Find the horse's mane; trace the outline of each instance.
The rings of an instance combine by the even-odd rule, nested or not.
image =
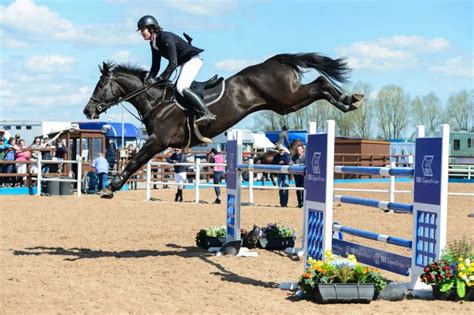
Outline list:
[[[146,70],[140,66],[135,64],[125,63],[116,64],[116,63],[112,61],[108,61],[105,63],[109,70],[133,75],[140,77],[142,77],[146,74],[147,70]]]

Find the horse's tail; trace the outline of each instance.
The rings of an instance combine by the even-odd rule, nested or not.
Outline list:
[[[332,82],[347,83],[351,72],[351,68],[348,68],[347,63],[344,57],[334,59],[315,53],[300,53],[298,54],[282,54],[276,55],[267,60],[268,61],[273,60],[287,65],[291,67],[301,76],[305,71],[304,69],[315,69]]]

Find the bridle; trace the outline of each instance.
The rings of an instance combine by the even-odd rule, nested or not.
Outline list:
[[[167,82],[158,82],[151,84],[147,85],[132,92],[122,97],[116,98],[111,91],[111,98],[107,99],[105,97],[112,83],[113,76],[113,72],[110,72],[110,76],[104,75],[108,80],[104,89],[103,95],[100,99],[92,96],[91,95],[90,100],[97,103],[97,110],[101,113],[107,111],[108,109],[125,101],[127,101],[145,92],[153,87],[167,85]],[[125,107],[124,107],[127,111],[137,119],[143,122],[143,117],[138,117],[132,113]],[[124,95],[125,93],[121,86],[116,83],[116,84],[121,91]],[[166,91],[163,95],[163,99],[165,99]]]

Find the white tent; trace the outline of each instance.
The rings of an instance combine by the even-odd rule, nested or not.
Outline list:
[[[253,148],[256,150],[258,150],[263,149],[265,152],[267,149],[271,149],[275,148],[275,145],[266,137],[264,133],[252,133],[253,140],[254,140],[253,144]]]

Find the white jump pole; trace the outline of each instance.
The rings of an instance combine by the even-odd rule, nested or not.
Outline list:
[[[248,188],[248,194],[249,204],[253,204],[254,203],[253,184],[253,179],[254,173],[252,169],[250,168],[248,175],[249,175]],[[252,165],[254,164],[254,159],[252,158],[249,159],[249,164]]]
[[[199,189],[200,179],[200,160],[201,159],[197,158],[195,160],[195,203],[199,203],[200,201],[200,193]]]
[[[151,198],[151,162],[150,160],[147,164],[146,175],[146,199],[148,202]]]

